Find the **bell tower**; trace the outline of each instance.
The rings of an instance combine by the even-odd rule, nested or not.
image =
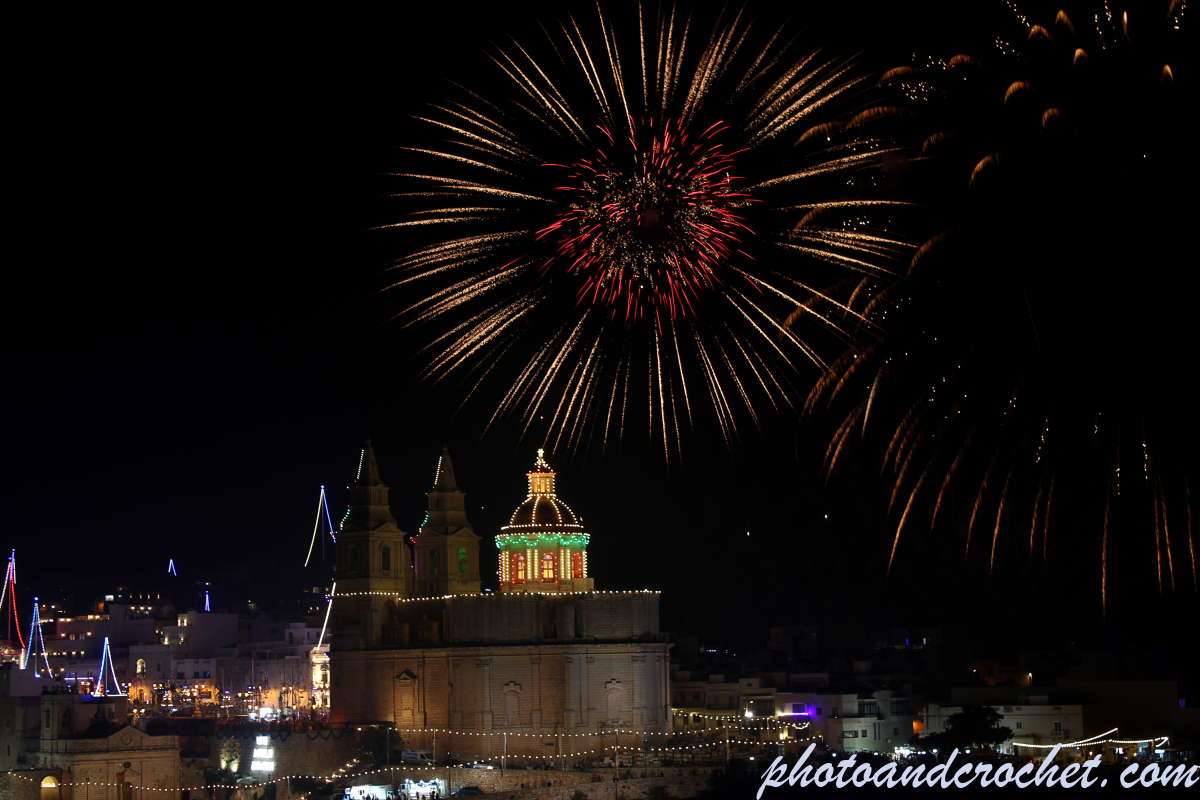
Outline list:
[[[444,447],[439,459],[433,487],[427,495],[428,508],[418,536],[414,540],[415,572],[415,595],[422,597],[439,597],[448,595],[479,594],[481,585],[479,570],[479,538],[465,515],[465,493],[458,487],[448,448]]]
[[[404,531],[400,530],[390,510],[388,498],[389,487],[382,482],[371,442],[367,440],[362,450],[355,480],[349,487],[350,501],[337,533],[335,570],[336,592],[332,612],[332,649],[364,649],[383,645],[381,630],[384,604],[393,598],[413,597],[413,574]]]

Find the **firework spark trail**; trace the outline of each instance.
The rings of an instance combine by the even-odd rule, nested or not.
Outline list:
[[[892,566],[900,538],[905,522],[912,507],[914,499],[924,482],[928,474],[933,462],[931,461],[922,472],[911,493],[897,528],[889,558],[887,572],[890,576],[890,570]]]
[[[994,455],[985,472],[973,507],[967,531],[967,538],[965,551],[965,555],[969,555],[969,548],[973,529],[973,525],[983,500],[987,485],[988,480],[996,462],[996,456]]]
[[[1038,516],[1038,511],[1043,492],[1044,486],[1039,484],[1038,494],[1035,499],[1030,531],[1029,550],[1030,565],[1032,566],[1034,554],[1034,542]],[[1106,527],[1107,525],[1107,504],[1106,506]]]
[[[905,456],[903,464],[899,467],[897,477],[894,483],[893,491],[889,500],[888,509],[889,514],[896,497],[912,462],[918,451],[917,448],[925,438],[924,434],[916,436],[912,442],[913,446],[908,450],[908,454]]]
[[[664,418],[662,428],[664,451],[664,458],[669,465],[669,454],[668,435],[665,417],[665,412],[667,407],[664,400],[662,370],[662,359],[660,346],[658,329],[655,329],[654,337],[655,370],[656,374],[659,402],[659,406],[663,413]]]
[[[679,368],[680,382],[683,390],[685,407],[687,411],[689,427],[693,426],[692,412],[687,387],[686,375],[684,374],[682,366],[683,362],[679,350],[678,338],[676,334],[674,326],[671,327],[672,341],[675,349],[676,357],[676,363]]]
[[[734,301],[733,297],[726,295],[726,299],[738,310],[754,329],[784,360],[788,361],[787,357],[776,344],[774,339],[767,334],[750,316],[747,312]],[[731,293],[739,298],[751,308],[763,314],[767,321],[775,325],[783,332],[783,328],[779,326],[777,322],[741,293],[731,289]],[[815,364],[823,369],[828,368],[819,358],[816,353],[812,351],[801,342],[797,342],[802,350]]]
[[[1111,476],[1105,490],[1105,500],[1102,543],[1102,573],[1101,578],[1102,600],[1102,616],[1106,621],[1107,601],[1106,595],[1107,581],[1107,550],[1109,521]]]
[[[1157,576],[1161,595],[1164,589],[1163,584],[1161,551],[1162,553],[1162,545],[1160,528],[1159,509],[1158,497],[1157,492],[1152,491],[1152,497],[1154,525],[1154,530],[1156,542],[1156,554]]]
[[[714,404],[718,412],[718,418],[728,447],[733,445],[731,435],[737,435],[736,424],[733,419],[731,411],[713,365],[706,349],[693,328],[693,335],[707,378],[706,384]]]
[[[974,432],[974,428],[972,428],[965,438],[963,443],[946,474],[939,490],[932,515],[930,528],[931,532],[936,521],[937,515],[941,507],[943,496],[962,462],[964,456],[971,443],[971,438]]]
[[[999,506],[998,508],[989,563],[989,572],[991,573],[994,569],[994,565],[995,553],[1000,531],[1001,518],[1008,489],[1014,466],[1010,466],[1001,494]]]
[[[620,384],[619,375],[618,371],[618,379],[613,382],[613,389],[605,419],[605,425],[602,440],[602,445],[601,456],[605,455],[608,439],[608,433],[611,421],[612,413],[615,403],[617,389]]]
[[[763,387],[767,392],[768,400],[770,401],[777,412],[780,410],[770,392],[766,381],[755,366],[748,353],[731,329],[730,330],[727,324],[724,326],[731,336],[731,340],[741,353],[748,366]]]
[[[1043,557],[1045,560],[1048,550],[1048,537],[1050,521],[1050,512],[1056,478],[1052,477],[1048,494],[1044,520],[1043,543]]]
[[[1165,490],[1162,484],[1161,477],[1156,469],[1156,478],[1158,495],[1158,499],[1161,509],[1166,552],[1168,556],[1168,564],[1170,581],[1173,594],[1175,590],[1175,584],[1173,566],[1173,558],[1169,533],[1169,528],[1165,498]]]

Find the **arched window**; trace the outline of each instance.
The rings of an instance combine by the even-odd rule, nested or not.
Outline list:
[[[526,566],[524,553],[519,552],[514,554],[511,559],[512,573],[512,583],[525,583],[526,579]]]
[[[583,569],[582,552],[577,552],[572,555],[572,578],[584,578]]]
[[[356,572],[359,568],[359,552],[357,544],[352,543],[348,545],[347,552],[347,568],[349,572]]]
[[[541,563],[541,574],[542,580],[553,580],[555,577],[555,558],[553,553],[547,552],[542,554]]]
[[[467,551],[465,547],[460,547],[458,550],[458,571],[460,575],[464,575],[468,574]]]
[[[428,570],[429,574],[434,575],[438,573],[437,552],[431,549],[428,552],[428,562],[429,568]]]
[[[381,568],[383,572],[391,572],[391,548],[389,544],[384,544],[381,549]]]
[[[137,676],[146,676],[146,663],[144,659],[138,659],[136,666],[136,672]]]

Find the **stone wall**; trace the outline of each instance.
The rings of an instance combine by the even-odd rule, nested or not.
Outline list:
[[[655,642],[639,642],[594,644],[580,643],[527,646],[364,651],[336,653],[332,657],[333,699],[332,720],[352,724],[387,724],[393,721],[411,747],[434,750],[433,735],[413,729],[449,729],[438,737],[436,756],[468,759],[499,756],[504,746],[500,732],[509,732],[508,753],[530,757],[571,756],[611,745],[611,730],[669,733],[667,674],[670,644]]]
[[[629,798],[645,797],[651,786],[666,786],[671,797],[682,798],[692,797],[710,786],[711,780],[707,770],[697,775],[686,774],[683,770],[661,770],[666,774],[662,777],[627,779],[614,783],[611,771],[589,772],[561,772],[532,770],[528,771],[512,770],[501,776],[499,771],[454,769],[438,771],[441,778],[449,774],[448,791],[455,791],[465,786],[477,786],[489,794],[498,794],[514,800],[569,800],[577,790],[596,800],[612,800],[618,792]],[[548,781],[556,785],[545,786]],[[603,780],[595,781],[597,775]],[[563,786],[557,785],[561,779]]]
[[[0,773],[0,800],[59,800],[62,789],[48,790],[43,798],[41,783],[45,777],[50,776],[61,786],[63,778],[61,769],[34,769]]]
[[[239,772],[252,774],[251,769],[257,736],[267,735],[267,748],[273,751],[275,770],[269,775],[261,773],[270,778],[301,775],[326,776],[343,767],[356,756],[358,744],[357,734],[354,730],[338,731],[315,731],[267,734],[248,733],[218,736],[210,754],[210,763],[216,766],[225,766],[217,763],[230,741],[239,749]]]

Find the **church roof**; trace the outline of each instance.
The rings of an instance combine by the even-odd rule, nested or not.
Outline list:
[[[529,483],[529,494],[514,512],[508,524],[501,529],[506,533],[535,533],[549,531],[583,531],[582,520],[555,494],[554,481],[556,475],[544,459],[544,451],[539,448],[538,457],[533,468],[527,475]]]

